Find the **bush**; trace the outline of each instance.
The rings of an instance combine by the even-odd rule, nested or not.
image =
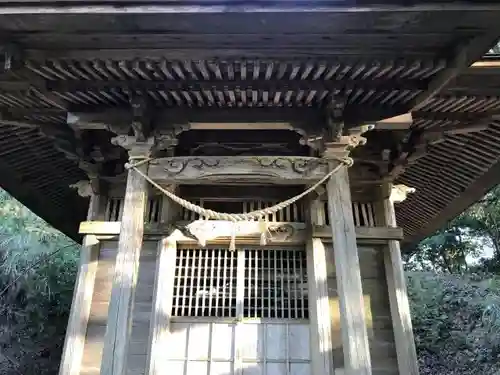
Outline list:
[[[57,374],[72,297],[74,282],[76,274],[79,246],[63,235],[52,228],[0,189],[0,354],[0,375],[36,374],[40,375]]]
[[[499,284],[496,278],[478,279],[477,275],[473,276],[458,277],[450,275],[437,275],[433,273],[422,273],[414,272],[408,274],[408,289],[411,306],[412,318],[421,374],[458,375],[476,374],[489,375],[500,374],[500,289],[491,287]]]

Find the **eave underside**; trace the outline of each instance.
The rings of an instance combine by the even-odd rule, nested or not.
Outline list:
[[[500,176],[484,178],[500,160],[500,124],[495,116],[500,109],[500,71],[490,68],[487,75],[478,68],[466,68],[488,50],[499,35],[500,8],[495,5],[478,8],[441,10],[429,8],[372,9],[361,12],[352,8],[250,11],[246,13],[198,12],[173,13],[163,6],[147,12],[102,7],[93,14],[73,14],[60,8],[29,14],[27,7],[15,11],[0,7],[0,29],[7,68],[0,79],[1,185],[56,227],[75,237],[78,222],[84,220],[85,202],[68,186],[82,179],[99,162],[102,174],[117,174],[116,165],[124,163],[124,153],[107,145],[112,134],[108,129],[76,129],[68,125],[68,114],[74,113],[105,118],[111,114],[120,127],[120,116],[129,122],[131,97],[146,97],[156,125],[166,130],[189,122],[218,121],[226,115],[226,122],[254,121],[259,123],[289,121],[300,127],[313,130],[325,121],[324,113],[333,98],[343,98],[345,106],[342,119],[349,127],[413,111],[414,122],[410,129],[402,129],[401,145],[390,144],[395,154],[385,174],[397,182],[416,187],[417,192],[399,206],[398,219],[409,243],[427,234],[452,214],[447,205],[467,206],[494,184],[500,182]],[[383,146],[368,146],[366,155],[379,155]],[[376,144],[388,130],[368,136]],[[468,129],[461,132],[449,131],[460,128]]]

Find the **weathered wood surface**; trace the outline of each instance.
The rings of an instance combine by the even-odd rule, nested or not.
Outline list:
[[[356,240],[401,240],[403,237],[403,232],[401,228],[381,227],[355,227]],[[329,226],[314,226],[314,237],[320,237],[326,241],[334,241],[331,237],[332,228]]]
[[[173,279],[175,275],[175,266],[177,243],[174,239],[165,238],[158,243],[158,251],[156,263],[156,277],[152,303],[153,307],[151,319],[146,366],[146,375],[160,375],[168,372],[168,368],[166,367],[165,356],[168,349],[168,340],[170,335],[169,328],[172,305],[173,287],[174,286]]]
[[[334,242],[333,251],[337,276],[341,326],[345,370],[361,375],[368,375],[372,374],[365,315],[358,254],[347,169],[346,167],[341,167],[327,183],[327,187],[329,215]]]
[[[320,238],[311,237],[308,241],[306,246],[307,256],[307,266],[309,282],[309,302],[310,322],[313,326],[311,338],[312,373],[319,375],[333,375],[334,371],[332,352],[331,331],[331,321],[328,302],[327,263],[325,247]]]
[[[101,365],[101,375],[125,375],[127,367],[126,359],[131,328],[131,322],[133,314],[133,303],[135,294],[139,264],[140,251],[142,247],[146,198],[146,181],[134,170],[129,169],[124,204],[124,214],[121,222],[120,233],[113,285],[109,307],[105,341],[103,351],[103,357]],[[147,173],[147,163],[138,167],[143,173]]]
[[[59,371],[59,375],[79,375],[83,356],[85,339],[91,306],[93,292],[98,261],[99,247],[99,242],[95,235],[89,234],[84,237],[80,254],[79,268],[76,280],[70,314],[67,327]],[[92,194],[90,198],[88,214],[87,216],[88,220],[93,220],[98,218],[102,212],[102,202],[104,197]]]
[[[164,374],[168,371],[165,365],[165,355],[168,348],[169,328],[173,299],[172,301],[175,272],[175,266],[177,251],[177,242],[175,238],[164,237],[158,243],[156,257],[156,274],[152,302],[152,308],[151,321],[149,331],[149,341],[147,347],[146,375],[157,375]],[[164,199],[163,204],[162,217],[161,221],[165,224],[169,225],[176,215],[178,206],[168,199]],[[177,190],[173,186],[172,190]]]
[[[221,184],[233,182],[258,183],[260,184],[268,182],[279,184],[304,184],[317,182],[328,173],[328,163],[320,158],[308,157],[274,156],[237,156],[235,157],[178,157],[157,159],[151,162],[148,176],[160,184],[176,183],[181,184],[212,184],[217,183]]]
[[[268,243],[305,243],[306,239],[305,223],[281,222],[266,223],[268,231]],[[392,239],[400,240],[403,237],[401,228],[377,227],[355,227],[356,238],[357,242],[367,244],[383,244]],[[106,236],[116,236],[120,234],[121,222],[86,221],[80,224],[79,234],[94,234],[101,238],[106,238]],[[261,223],[256,222],[246,222],[236,225],[236,236],[238,241],[249,243],[258,242],[260,238]],[[231,235],[233,226],[232,222],[220,221],[209,221],[215,223],[219,222],[221,224],[217,230],[220,237],[208,241],[211,243],[226,243],[229,239]],[[171,234],[171,228],[167,225],[149,225],[145,228],[144,236],[151,238],[155,238]],[[332,242],[331,232],[332,230],[330,226],[314,226],[313,231],[314,237],[322,238],[325,242]],[[175,235],[179,242],[192,243],[197,241],[179,232]],[[178,222],[178,225],[183,226],[191,222]]]
[[[81,375],[99,375],[107,323],[109,303],[111,294],[117,250],[117,241],[102,241],[96,278],[96,286],[92,298],[92,304],[87,333],[85,339],[85,345]],[[145,241],[141,252],[139,272],[136,294],[134,302],[134,314],[132,322],[132,332],[126,361],[129,367],[128,375],[143,375],[146,364],[146,355],[149,339],[149,328],[155,275],[156,251],[156,241]]]
[[[384,253],[384,259],[391,313],[397,351],[399,374],[418,375],[419,373],[418,363],[412,327],[411,316],[406,283],[399,241],[395,240],[388,241],[387,249]],[[392,198],[383,200],[383,216],[387,226],[396,226],[396,219],[394,207],[394,199]]]
[[[368,335],[373,375],[404,375],[398,372],[396,353],[387,286],[385,275],[383,253],[377,248],[367,246],[358,248],[360,264],[366,322],[366,327]],[[329,260],[328,287],[332,332],[332,351],[336,374],[347,374],[344,364],[341,328],[341,319],[337,281],[335,271],[335,261],[330,244],[325,244],[327,251],[331,256]]]

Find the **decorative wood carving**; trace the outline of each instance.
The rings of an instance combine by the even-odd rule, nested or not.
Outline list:
[[[328,159],[334,157],[344,157],[348,156],[351,151],[357,147],[365,145],[367,140],[362,134],[374,128],[374,125],[368,124],[348,129],[346,135],[342,135],[337,138],[327,142],[325,142],[325,151],[324,149],[323,157]]]
[[[155,145],[155,140],[152,136],[148,138],[143,141],[138,141],[136,137],[132,136],[124,135],[119,135],[111,139],[111,144],[119,146],[127,150],[130,157],[149,157]]]
[[[304,157],[247,156],[249,157],[182,157],[157,159],[150,162],[149,177],[160,183],[174,182],[188,184],[212,183],[217,182],[223,183],[234,182],[271,182],[283,184],[315,182],[323,177],[328,171],[328,163],[320,158]]]
[[[76,189],[78,193],[79,196],[84,197],[90,197],[95,194],[94,193],[92,189],[92,186],[90,181],[86,180],[83,180],[79,181],[74,184],[70,185],[70,188]]]
[[[262,231],[265,231],[267,243],[279,243],[300,242],[304,240],[306,227],[304,223],[271,223],[251,221],[245,221],[233,223],[228,221],[210,220],[196,220],[184,226],[177,224],[176,226],[184,235],[197,241],[201,246],[205,246],[208,241],[213,241],[219,238],[227,238],[234,234],[239,237],[260,237]]]
[[[413,193],[417,190],[414,188],[412,188],[402,184],[397,184],[399,185],[394,185],[391,190],[390,197],[390,201],[394,203],[399,203],[405,200],[407,198],[408,193]]]
[[[133,118],[131,124],[132,129],[136,137],[137,141],[141,142],[145,142],[150,133],[151,129],[151,121],[150,114],[148,110],[148,103],[147,99],[143,96],[138,96],[136,95],[131,98],[130,102],[132,109],[132,114]]]

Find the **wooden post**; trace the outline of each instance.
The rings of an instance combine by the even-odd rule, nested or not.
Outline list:
[[[329,216],[332,230],[334,255],[336,270],[341,322],[341,327],[345,369],[348,375],[368,375],[372,373],[363,297],[358,251],[356,241],[356,236],[352,210],[351,198],[347,167],[342,166],[327,183],[328,205]]]
[[[419,373],[417,357],[413,333],[406,283],[401,254],[399,241],[395,240],[388,240],[388,248],[384,254],[384,258],[391,314],[395,340],[398,363],[399,373],[403,375],[418,375]],[[385,225],[389,227],[396,227],[396,219],[394,207],[394,202],[400,202],[406,198],[406,193],[412,190],[406,189],[401,185],[397,185],[391,189],[391,194],[390,198],[383,201],[383,216],[385,221]]]
[[[66,333],[59,371],[59,375],[79,375],[83,356],[85,339],[91,306],[94,285],[97,267],[99,251],[99,242],[94,235],[84,235],[80,256],[79,268],[75,284],[72,303]],[[92,192],[88,181],[82,181],[74,186],[78,188],[80,196],[90,196],[89,209],[88,208],[87,220],[91,221],[100,219],[103,212],[103,197]]]
[[[147,181],[131,168],[128,173],[120,231],[113,284],[109,306],[106,332],[101,365],[101,375],[125,375],[127,371],[127,358],[129,337],[131,332],[131,325],[139,263],[140,252],[143,244],[144,220],[146,201]],[[153,144],[154,139],[150,138],[144,142],[137,142],[134,137],[118,136],[111,141],[129,150],[130,163],[138,162],[141,157],[148,158]],[[147,163],[138,167],[143,173],[147,173],[148,166]]]
[[[150,333],[147,364],[146,365],[146,375],[157,375],[166,374],[168,370],[165,363],[165,353],[167,349],[172,304],[172,300],[175,272],[175,265],[177,245],[177,239],[173,233],[169,236],[159,241],[158,252],[156,262],[156,272],[155,287],[153,295],[153,308],[150,327]],[[168,224],[175,216],[176,205],[168,198],[164,195],[162,205],[161,220],[163,224]]]
[[[147,368],[146,375],[160,375],[168,373],[168,369],[165,360],[165,354],[168,347],[169,326],[172,306],[173,282],[175,274],[175,264],[177,245],[177,240],[171,236],[163,239],[159,242],[156,277],[155,288],[153,299],[153,308],[150,332],[150,346],[148,352]]]
[[[311,324],[311,338],[312,374],[323,375],[334,375],[331,330],[331,321],[328,296],[327,271],[327,261],[325,248],[321,238],[313,238],[312,225],[310,225],[309,238],[307,242],[307,267],[309,278],[309,304]],[[318,207],[322,203],[316,200],[311,202],[309,213],[310,224],[316,224],[318,217]]]

